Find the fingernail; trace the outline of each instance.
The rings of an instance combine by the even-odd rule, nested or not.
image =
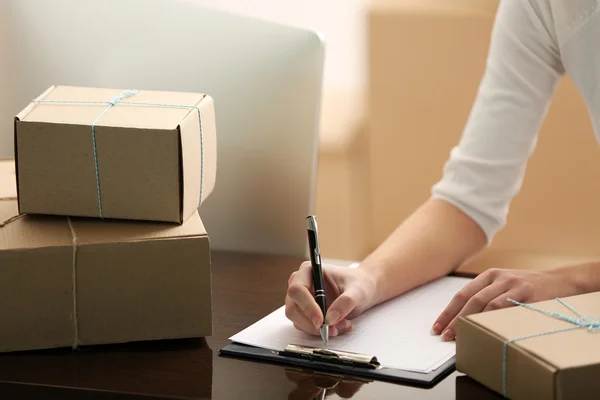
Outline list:
[[[338,334],[338,329],[335,327],[331,327],[329,331],[330,336],[337,336]]]
[[[327,314],[326,321],[329,326],[334,325],[339,322],[338,321],[340,316],[338,312],[334,311],[330,312],[332,313]]]
[[[454,335],[451,329],[446,329],[443,333],[442,335],[442,339],[446,341],[449,341],[453,340],[454,336]]]
[[[440,331],[441,325],[440,323],[435,323],[432,328],[431,333],[433,335],[439,335]]]
[[[346,332],[347,329],[348,331],[351,326],[352,325],[350,321],[349,320],[345,320],[343,323],[343,328]]]
[[[313,323],[316,329],[320,329],[321,324],[320,323],[319,319],[316,317],[315,316],[312,320]]]

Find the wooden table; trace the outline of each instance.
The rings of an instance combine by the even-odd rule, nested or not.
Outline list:
[[[288,277],[299,265],[301,260],[292,258],[214,252],[213,257],[214,335],[206,339],[171,341],[91,347],[76,351],[63,350],[0,355],[0,394],[3,398],[132,399],[154,396],[162,398],[210,399],[312,399],[320,391],[319,387],[335,387],[327,391],[327,398],[384,399],[446,399],[499,398],[466,377],[453,373],[433,388],[426,389],[379,382],[336,381],[313,373],[288,370],[281,366],[220,357],[217,350],[228,342],[228,337],[245,328],[283,304]]]

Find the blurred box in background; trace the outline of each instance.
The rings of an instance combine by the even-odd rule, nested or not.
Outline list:
[[[368,106],[368,100],[363,92],[358,90],[333,90],[325,92],[323,104],[323,116],[321,122],[316,199],[316,214],[318,218],[322,256],[329,259],[362,260],[369,252],[369,247],[371,224],[370,215],[371,209],[370,205],[368,131],[366,111]]]
[[[373,218],[372,246],[376,247],[406,218],[429,197],[431,187],[441,176],[442,169],[451,149],[458,141],[475,97],[479,82],[484,71],[490,33],[496,6],[496,0],[371,0],[368,15],[370,115],[370,151]]]

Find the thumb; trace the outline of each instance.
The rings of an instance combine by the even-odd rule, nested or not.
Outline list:
[[[326,323],[331,326],[336,325],[340,321],[348,316],[354,309],[359,302],[362,296],[360,290],[355,287],[351,287],[338,296],[331,305],[328,310],[326,316]]]

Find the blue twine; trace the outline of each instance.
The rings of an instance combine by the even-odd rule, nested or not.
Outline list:
[[[580,318],[574,318],[564,314],[545,310],[532,305],[519,302],[509,298],[507,300],[515,304],[544,314],[548,316],[568,322],[574,325],[570,327],[556,329],[548,331],[527,335],[513,339],[504,341],[503,352],[502,377],[502,391],[505,398],[507,397],[507,352],[509,344],[518,341],[527,339],[556,333],[569,331],[577,329],[586,328],[591,332],[600,331],[600,317],[589,317],[581,314],[563,300],[559,298],[555,298],[559,302],[579,317]]]
[[[61,100],[41,100],[35,99],[32,103],[79,104],[86,104],[91,105],[106,104],[107,106],[102,112],[94,121],[91,126],[91,131],[93,152],[97,190],[97,198],[100,218],[104,218],[103,216],[101,192],[96,142],[95,127],[98,122],[110,108],[118,104],[135,105],[158,107],[187,109],[192,110],[196,110],[198,115],[200,132],[201,155],[201,171],[200,194],[200,204],[202,201],[203,195],[204,173],[204,158],[203,129],[200,108],[194,105],[186,105],[162,103],[134,102],[121,100],[134,95],[140,91],[135,89],[133,90],[126,90],[109,101],[83,101]]]

